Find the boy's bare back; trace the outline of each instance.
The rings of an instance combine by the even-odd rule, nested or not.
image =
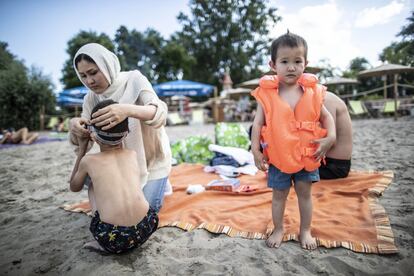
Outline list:
[[[336,141],[335,143],[326,154],[327,157],[343,160],[347,160],[351,159],[353,138],[352,137],[352,124],[348,109],[345,103],[338,96],[331,92],[327,92],[324,100],[324,104],[332,116],[334,120],[336,128]]]
[[[82,160],[80,166],[84,168],[92,180],[96,206],[102,221],[116,225],[131,226],[142,220],[147,214],[149,207],[148,203],[145,199],[139,183],[139,169],[135,151],[126,149],[115,149],[117,150],[104,151],[99,153],[86,155]]]

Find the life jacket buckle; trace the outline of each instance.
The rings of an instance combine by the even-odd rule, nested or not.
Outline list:
[[[316,126],[315,122],[309,121],[294,121],[294,128],[302,130],[315,131],[316,127]]]
[[[307,147],[303,147],[299,150],[301,151],[301,155],[304,156],[313,156],[315,150],[313,149],[315,148]]]

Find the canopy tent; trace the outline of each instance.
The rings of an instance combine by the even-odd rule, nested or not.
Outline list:
[[[154,85],[153,87],[156,92],[158,96],[162,97],[182,95],[180,96],[210,96],[214,91],[215,87],[211,85],[196,82],[185,80],[177,80]]]
[[[89,91],[86,87],[82,86],[83,87],[77,87],[69,89],[64,90],[60,92],[57,98],[57,101],[58,105],[68,107],[77,107],[82,106],[84,97],[87,93]]]
[[[228,98],[237,97],[235,98],[245,95],[250,95],[251,89],[245,88],[232,88],[230,89],[222,90],[219,94],[221,98]]]
[[[414,68],[410,66],[408,66],[397,64],[384,64],[377,67],[370,69],[362,71],[358,74],[358,77],[370,77],[383,76],[384,84],[384,99],[386,99],[387,95],[387,90],[386,75],[393,75],[394,77],[394,102],[395,110],[397,110],[398,100],[398,82],[397,82],[399,74],[405,72],[414,72]],[[397,119],[397,112],[394,112],[394,118]]]

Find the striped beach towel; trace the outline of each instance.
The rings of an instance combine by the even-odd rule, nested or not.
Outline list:
[[[271,233],[274,227],[272,221],[271,210],[272,190],[266,187],[266,175],[260,172],[255,176],[243,176],[239,177],[241,184],[251,188],[244,192],[207,191],[197,194],[187,195],[186,190],[189,184],[200,184],[205,185],[212,180],[217,179],[217,175],[205,173],[202,165],[188,164],[182,164],[173,168],[170,178],[174,192],[171,196],[166,197],[163,206],[159,215],[160,219],[159,227],[173,226],[189,231],[196,229],[205,229],[213,233],[222,233],[232,237],[240,237],[250,239],[266,239]],[[328,248],[339,247],[344,247],[356,252],[384,254],[397,253],[392,231],[388,217],[383,207],[379,204],[378,199],[392,180],[394,174],[390,171],[379,172],[369,171],[357,172],[353,170],[347,178],[335,180],[326,180],[313,184],[312,192],[313,196],[313,207],[312,234],[316,237],[318,245]],[[300,221],[297,200],[294,189],[290,189],[285,212],[285,233],[284,240],[298,240],[299,225]],[[90,211],[87,201],[78,204],[64,205],[65,210],[86,212]]]

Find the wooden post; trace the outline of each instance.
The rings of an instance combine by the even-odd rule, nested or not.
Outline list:
[[[214,87],[214,93],[213,110],[213,119],[214,123],[217,123],[219,120],[219,114],[218,114],[219,112],[217,98],[218,91],[217,87]]]
[[[384,86],[384,92],[383,90],[384,96],[384,100],[387,99],[387,86],[386,88],[387,84],[387,75],[385,75],[383,76]]]
[[[45,107],[46,106],[42,105],[40,111],[40,130],[44,130],[45,122],[44,123],[45,115]]]
[[[395,109],[394,116],[394,120],[396,121],[398,117],[398,108],[397,104],[398,100],[398,91],[397,80],[399,75],[397,74],[398,73],[394,74],[394,105]]]

